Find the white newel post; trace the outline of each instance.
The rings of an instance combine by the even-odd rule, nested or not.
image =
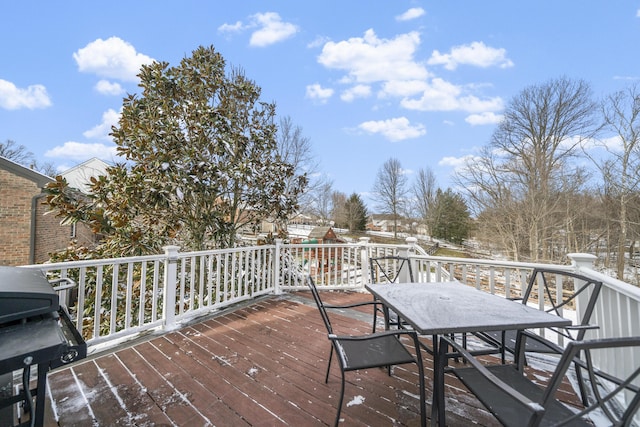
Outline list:
[[[579,270],[582,268],[586,268],[593,269],[595,261],[597,260],[597,256],[592,254],[582,253],[570,253],[566,255],[571,259],[573,267],[576,267],[577,270]]]
[[[416,253],[417,238],[413,237],[408,237],[404,240],[409,247],[403,247],[399,249],[399,256],[403,257],[408,259],[411,266],[413,272],[417,271],[414,264],[415,260],[411,258]],[[399,281],[403,283],[407,283],[411,281],[408,272],[409,267],[405,267],[400,273]],[[415,273],[414,274],[414,281],[415,279]]]
[[[370,238],[368,237],[359,237],[360,250],[361,274],[361,281],[360,285],[364,288],[364,285],[369,283],[370,279],[369,270],[370,272],[369,259],[369,247],[368,249]]]
[[[284,240],[276,238],[275,241],[275,247],[274,256],[275,260],[274,265],[274,275],[273,279],[274,287],[274,293],[278,296],[281,292],[280,288],[281,276],[282,276],[281,271],[281,265],[282,247]]]
[[[566,255],[571,259],[571,261],[576,273],[580,273],[580,270],[584,268],[593,269],[595,261],[597,260],[597,256],[592,254],[582,253],[570,253]],[[583,315],[583,308],[588,302],[589,295],[581,295],[577,297],[576,306],[576,312],[581,319]],[[574,283],[574,289],[578,289],[583,283]],[[586,337],[589,337],[590,333],[588,331]]]
[[[175,315],[175,310],[177,275],[177,266],[179,246],[175,246],[174,245],[162,247],[165,251],[164,285],[163,294],[163,319],[164,323],[163,328],[166,330],[172,330],[176,328]]]

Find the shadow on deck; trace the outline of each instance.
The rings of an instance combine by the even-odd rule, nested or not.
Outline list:
[[[337,365],[333,366],[328,385],[323,382],[330,346],[319,313],[307,292],[266,298],[160,336],[155,336],[84,360],[67,368],[49,373],[45,426],[78,426],[105,425],[172,426],[321,426],[333,423],[340,390],[340,373]],[[348,373],[342,424],[350,426],[419,426],[417,371],[415,365],[397,366],[391,378],[383,368]],[[487,426],[500,425],[453,377],[447,379],[447,422],[452,426],[480,425]],[[370,313],[350,310],[332,316],[333,327],[342,333],[360,334],[370,332]],[[344,303],[371,298],[366,293],[324,292],[323,299],[328,303]],[[432,391],[432,356],[424,355],[427,380],[427,409],[430,416]],[[547,378],[550,372],[538,371],[535,378]]]

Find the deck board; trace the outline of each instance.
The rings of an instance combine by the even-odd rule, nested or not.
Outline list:
[[[330,346],[319,314],[307,293],[269,297],[167,333],[135,342],[50,373],[46,426],[123,425],[152,426],[324,426],[333,424],[340,390],[340,374],[337,366],[332,366],[328,384],[324,382]],[[344,426],[418,426],[419,420],[417,367],[406,365],[395,367],[391,376],[383,369],[348,372],[342,416]],[[495,426],[499,424],[472,395],[468,394],[455,378],[447,376],[447,421],[450,426]],[[343,333],[361,334],[370,332],[371,307],[331,315],[334,329]],[[322,295],[327,302],[340,303],[370,299],[368,294],[328,292]],[[429,416],[432,391],[432,358],[423,352],[427,389],[427,410]]]

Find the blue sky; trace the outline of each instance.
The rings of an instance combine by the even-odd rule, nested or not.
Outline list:
[[[399,160],[410,179],[421,168],[431,168],[443,189],[451,185],[450,176],[462,159],[487,143],[506,104],[523,88],[562,76],[589,81],[597,98],[630,85],[640,79],[640,1],[554,1],[546,0],[500,1],[326,0],[322,2],[292,1],[108,1],[51,1],[4,2],[0,32],[0,141],[12,140],[27,147],[40,162],[51,162],[61,170],[95,156],[111,162],[116,151],[108,135],[111,125],[116,123],[125,93],[139,93],[136,75],[141,64],[158,59],[175,65],[199,46],[213,45],[231,66],[239,67],[262,88],[262,100],[276,103],[278,116],[289,116],[310,140],[321,171],[333,182],[334,189],[347,193],[360,193],[367,202],[378,170],[391,156]]]

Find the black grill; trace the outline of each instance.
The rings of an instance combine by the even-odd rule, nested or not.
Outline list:
[[[0,375],[22,370],[22,386],[18,394],[0,399],[0,409],[12,407],[10,413],[15,405],[22,405],[23,411],[14,412],[26,415],[19,418],[29,420],[22,425],[41,426],[44,420],[44,401],[46,386],[46,373],[51,369],[85,358],[87,350],[85,342],[73,324],[64,306],[60,304],[58,294],[52,285],[40,271],[16,267],[0,267]],[[33,365],[38,366],[38,376],[35,389],[30,387],[30,372]]]

